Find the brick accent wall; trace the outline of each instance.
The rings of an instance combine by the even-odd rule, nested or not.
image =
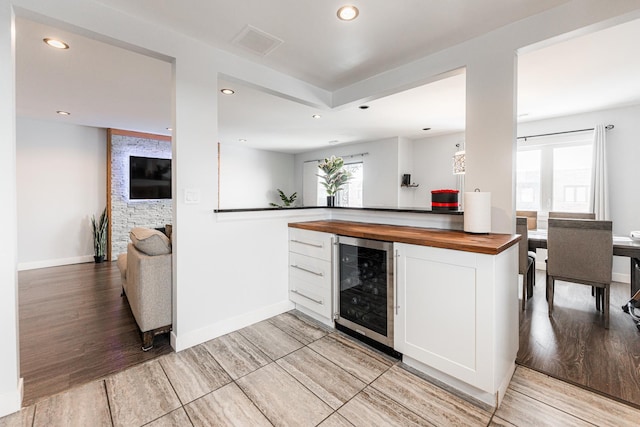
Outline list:
[[[167,141],[113,134],[111,138],[111,225],[112,230],[111,241],[112,259],[115,260],[120,253],[125,253],[129,242],[129,232],[132,228],[140,226],[153,228],[162,227],[172,223],[172,200],[167,199],[157,200],[137,200],[129,201],[129,157],[134,156],[164,158],[171,158],[171,143]]]

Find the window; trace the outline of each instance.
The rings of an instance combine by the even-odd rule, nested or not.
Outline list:
[[[342,190],[338,192],[338,206],[363,207],[363,162],[359,162],[357,163],[344,164],[344,169],[351,173],[351,178],[348,183],[344,186]]]
[[[553,200],[552,207],[554,211],[573,212],[588,212],[590,209],[588,196],[591,188],[592,148],[591,144],[574,146],[554,148],[553,161]]]
[[[521,210],[536,210],[540,212],[558,211],[571,212],[590,212],[590,202],[592,166],[592,148],[591,133],[577,135],[573,134],[541,138],[528,141],[518,141],[517,163],[516,170],[516,209]]]
[[[517,152],[517,171],[516,180],[517,184],[516,191],[517,196],[516,201],[517,209],[522,210],[534,210],[539,211],[541,206],[540,198],[541,194],[541,150],[522,150]]]

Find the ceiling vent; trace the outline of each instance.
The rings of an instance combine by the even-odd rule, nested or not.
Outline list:
[[[256,28],[248,24],[233,40],[232,43],[242,47],[258,55],[265,56],[270,53],[283,43],[283,40]]]

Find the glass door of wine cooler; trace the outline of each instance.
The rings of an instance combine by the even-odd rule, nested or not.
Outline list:
[[[336,322],[358,333],[366,336],[389,347],[393,347],[393,272],[392,243],[372,240],[351,238],[339,236],[338,275],[338,314]]]

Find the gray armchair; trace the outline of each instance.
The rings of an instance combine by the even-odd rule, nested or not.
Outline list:
[[[522,274],[523,278],[522,305],[522,310],[525,310],[527,298],[532,292],[532,287],[535,283],[535,257],[531,256],[528,251],[528,223],[527,218],[518,216],[516,219],[516,233],[521,235],[522,238],[519,244],[519,274]]]
[[[547,293],[549,312],[551,318],[553,310],[554,288],[555,279],[592,286],[596,288],[596,307],[599,311],[601,304],[604,314],[604,328],[609,329],[609,306],[613,248],[612,221],[604,221],[569,219],[557,219],[549,218],[547,247],[548,251],[547,268]]]

